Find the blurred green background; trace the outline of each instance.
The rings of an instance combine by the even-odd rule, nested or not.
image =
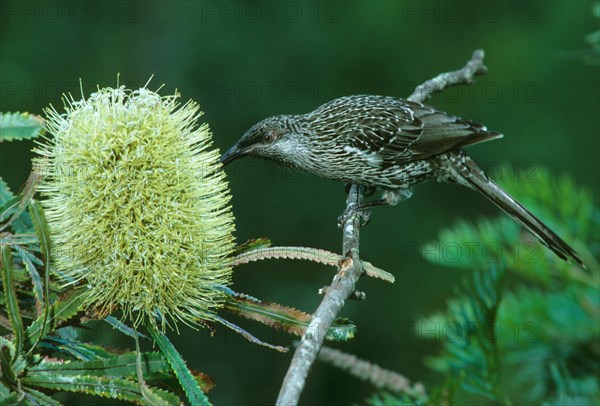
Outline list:
[[[162,95],[178,89],[184,99],[199,101],[214,135],[214,145],[222,151],[229,147],[255,122],[274,114],[305,113],[334,97],[359,93],[408,96],[416,85],[438,73],[462,67],[475,49],[484,48],[489,72],[473,86],[452,88],[428,101],[436,107],[486,124],[490,129],[504,133],[506,138],[468,149],[473,157],[494,176],[517,176],[524,181],[535,181],[535,167],[546,166],[556,173],[570,173],[580,185],[593,189],[597,200],[600,171],[599,67],[587,58],[591,48],[583,39],[599,27],[592,13],[593,1],[523,1],[476,2],[412,1],[241,2],[237,1],[59,2],[3,1],[0,6],[0,110],[40,112],[51,103],[61,110],[60,94],[67,91],[80,98],[80,77],[86,96],[98,86],[114,86],[117,81],[130,87],[143,86],[152,74],[151,89],[164,84]],[[464,273],[430,265],[418,253],[423,244],[460,218],[472,219],[500,214],[485,198],[459,187],[432,183],[420,186],[412,199],[396,208],[375,208],[371,222],[362,233],[361,256],[397,276],[395,285],[363,278],[358,289],[368,292],[366,302],[348,302],[342,314],[358,324],[358,337],[337,347],[426,383],[440,379],[422,364],[425,357],[436,352],[436,344],[414,337],[414,324],[419,317],[441,308]],[[268,236],[276,245],[301,245],[341,251],[341,237],[335,221],[344,207],[343,185],[275,167],[268,163],[245,158],[227,167],[237,224],[236,241]],[[170,335],[190,367],[210,374],[218,384],[209,395],[216,404],[273,404],[291,356],[259,347],[220,327],[213,338],[207,332],[183,328],[180,335]],[[240,266],[235,272],[233,289],[312,312],[321,301],[315,291],[330,282],[334,269],[299,262],[273,261]],[[302,399],[303,404],[345,404],[365,398],[372,388],[326,365],[315,364]],[[0,143],[1,176],[17,191],[29,173],[32,142]],[[276,344],[289,344],[293,337],[230,317],[263,339]],[[127,348],[134,345],[114,332],[99,327],[88,334]],[[497,174],[494,169],[505,161],[514,165],[514,174]],[[78,398],[61,395],[60,400],[77,404]]]

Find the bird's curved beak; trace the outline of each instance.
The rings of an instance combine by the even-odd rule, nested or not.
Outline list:
[[[221,156],[220,160],[223,165],[225,165],[237,158],[248,154],[248,150],[243,149],[239,148],[237,144],[236,144],[228,150]]]

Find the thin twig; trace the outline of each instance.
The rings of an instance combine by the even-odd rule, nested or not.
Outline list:
[[[405,393],[411,396],[425,398],[427,395],[425,388],[421,383],[416,383],[412,384],[409,379],[394,371],[388,370],[368,361],[359,358],[351,354],[348,354],[333,348],[323,346],[318,356],[319,360],[339,368],[358,378],[369,382],[378,389],[391,391],[397,393]]]
[[[347,219],[343,226],[343,252],[346,258],[339,264],[339,270],[328,289],[321,303],[315,312],[308,327],[295,352],[281,387],[276,404],[280,406],[290,406],[298,404],[310,368],[322,347],[325,335],[344,304],[345,300],[352,295],[355,290],[355,284],[364,270],[359,257],[359,238],[360,214],[355,214]],[[487,69],[483,63],[484,54],[483,50],[476,50],[473,54],[471,60],[460,70],[444,73],[418,86],[408,99],[417,102],[422,102],[434,93],[440,91],[449,86],[473,82],[474,76],[486,74]],[[347,198],[347,206],[362,201],[363,195],[360,187],[353,185]]]
[[[450,72],[443,73],[431,79],[416,87],[415,91],[407,99],[415,102],[423,102],[434,93],[439,92],[450,86],[462,84],[468,84],[473,83],[475,75],[485,75],[487,72],[487,67],[483,64],[484,50],[475,50],[470,60],[462,69]]]

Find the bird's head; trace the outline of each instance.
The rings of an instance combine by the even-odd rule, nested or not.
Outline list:
[[[270,159],[280,163],[289,165],[294,163],[293,158],[299,154],[302,149],[302,130],[300,124],[299,116],[280,115],[265,119],[256,124],[247,131],[235,145],[222,155],[221,161],[224,165],[239,157],[246,156],[253,156]]]

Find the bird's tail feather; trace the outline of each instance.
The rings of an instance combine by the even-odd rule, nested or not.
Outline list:
[[[564,260],[571,259],[583,268],[586,268],[585,264],[572,247],[569,245],[534,215],[489,178],[485,174],[468,156],[462,155],[465,159],[462,166],[464,170],[454,170],[454,176],[461,178],[456,180],[480,192],[497,206],[523,226],[549,248],[558,256]]]

